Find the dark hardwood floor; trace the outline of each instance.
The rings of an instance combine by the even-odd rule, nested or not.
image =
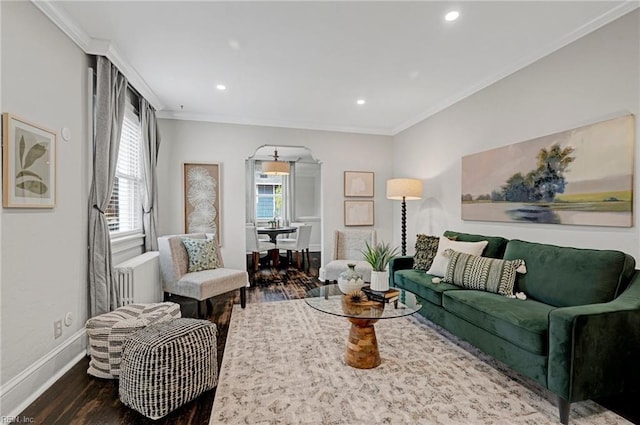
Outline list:
[[[118,399],[118,381],[101,379],[90,376],[86,373],[89,362],[88,358],[84,358],[27,408],[20,416],[23,422],[64,425],[71,424],[112,425],[208,425],[215,394],[215,388],[157,421],[153,421],[126,407]],[[312,253],[309,275],[313,278],[305,278],[294,272],[287,273],[286,268],[278,271],[264,268],[257,274],[252,277],[252,287],[247,290],[247,303],[254,303],[302,298],[308,289],[322,285],[317,279],[318,267],[320,263],[319,253]],[[217,324],[218,331],[217,348],[219,368],[222,361],[233,305],[240,303],[238,291],[213,298],[213,310],[208,319]],[[624,396],[599,400],[601,404],[623,416],[635,424],[640,424],[640,394],[629,394]],[[181,304],[184,316],[190,316],[196,313],[196,303],[182,299]]]
[[[60,425],[75,424],[108,425],[124,424],[131,425],[208,425],[215,394],[215,388],[157,421],[151,420],[122,404],[118,397],[118,381],[96,378],[87,374],[89,359],[84,358],[19,415],[34,424],[52,424]],[[307,277],[285,267],[278,270],[263,267],[257,274],[251,276],[252,287],[247,289],[247,303],[253,303],[303,298],[308,289],[322,285],[317,279],[320,260],[319,253],[311,253],[311,263]],[[217,324],[218,331],[217,344],[218,365],[221,366],[233,305],[240,303],[239,292],[236,291],[213,298],[213,310],[208,319]],[[194,301],[182,299],[178,301],[185,317],[195,317],[197,305]]]

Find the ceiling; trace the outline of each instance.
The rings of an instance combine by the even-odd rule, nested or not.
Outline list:
[[[291,1],[287,2],[87,1],[36,1],[36,5],[88,53],[105,54],[123,71],[133,85],[159,110],[159,117],[393,135],[634,9],[639,2],[556,1],[380,2],[352,1],[333,2]],[[453,8],[461,12],[458,21],[446,22],[442,17]],[[216,89],[217,83],[226,85],[226,91]],[[365,105],[356,105],[357,98],[366,100]]]

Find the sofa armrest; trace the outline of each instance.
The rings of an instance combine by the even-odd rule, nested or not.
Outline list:
[[[640,388],[640,363],[636,360],[640,349],[640,278],[637,273],[628,288],[616,299],[608,303],[585,305],[561,308],[551,311],[549,318],[549,349],[548,388],[561,397],[570,402],[616,394],[625,390],[634,390]]]
[[[405,269],[409,269],[413,268],[413,256],[399,256],[391,259],[388,266],[389,274],[389,282],[391,287],[395,287],[394,275],[396,271]]]

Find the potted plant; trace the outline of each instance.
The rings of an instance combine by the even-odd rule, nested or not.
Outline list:
[[[373,270],[371,274],[371,290],[380,291],[385,291],[389,290],[389,279],[387,267],[390,260],[398,254],[398,247],[391,247],[390,244],[382,242],[372,246],[365,242],[365,248],[362,252],[365,260],[371,265]]]

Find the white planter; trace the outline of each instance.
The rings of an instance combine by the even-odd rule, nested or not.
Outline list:
[[[371,280],[370,289],[377,291],[385,291],[389,290],[389,271],[371,271]]]

